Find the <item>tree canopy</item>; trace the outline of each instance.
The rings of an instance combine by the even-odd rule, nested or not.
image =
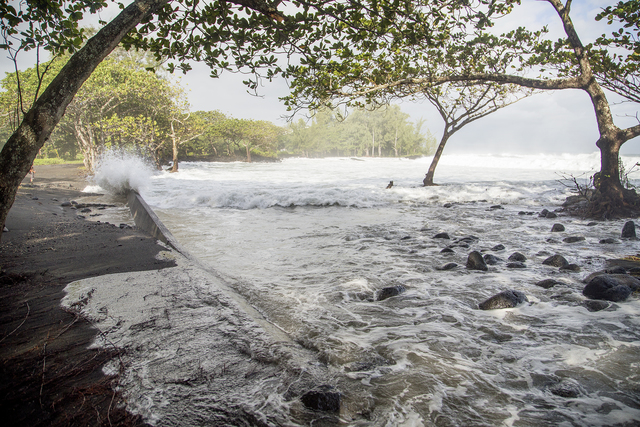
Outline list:
[[[624,189],[621,184],[618,158],[620,147],[627,141],[640,135],[640,124],[623,129],[616,126],[605,88],[613,91],[631,102],[638,102],[639,29],[637,0],[621,1],[603,9],[594,19],[606,19],[611,25],[611,34],[599,37],[595,43],[583,44],[571,18],[572,0],[544,0],[555,14],[565,34],[557,39],[550,38],[546,27],[534,29],[521,26],[500,35],[491,30],[496,19],[509,19],[511,12],[520,5],[520,0],[485,0],[445,3],[441,15],[432,9],[440,2],[420,0],[411,3],[410,10],[392,1],[373,2],[357,17],[345,23],[340,33],[326,35],[334,50],[330,56],[318,56],[308,49],[299,64],[290,66],[286,73],[293,79],[292,94],[285,100],[291,109],[343,103],[353,104],[386,102],[390,99],[415,96],[434,86],[459,83],[467,85],[506,84],[541,90],[581,90],[587,93],[594,109],[600,135],[596,145],[601,151],[601,168],[597,178],[598,190],[587,214],[600,217],[634,214],[640,211],[640,201],[635,192]],[[447,21],[446,29],[436,27],[441,37],[435,40],[430,33],[412,30],[439,25],[443,19]],[[369,28],[369,33],[358,36],[357,28]],[[381,12],[386,18],[380,21]]]
[[[83,45],[84,30],[78,25],[84,14],[98,11],[106,1],[51,1],[27,0],[16,3],[0,2],[0,47],[14,57],[22,50],[45,50],[55,57],[69,52],[71,57],[32,104],[21,104],[23,119],[0,152],[0,224],[4,222],[18,186],[40,148],[51,135],[78,90],[117,45],[147,51],[171,70],[189,70],[191,60],[206,63],[215,77],[223,70],[241,70],[247,73],[247,85],[256,90],[260,79],[270,80],[279,74],[291,80],[292,95],[285,101],[292,110],[305,106],[314,108],[344,101],[362,105],[378,105],[390,99],[422,93],[425,87],[447,83],[510,84],[541,90],[580,89],[588,94],[595,111],[600,137],[596,144],[601,150],[598,197],[592,214],[606,216],[640,209],[638,195],[622,188],[618,163],[619,146],[640,134],[640,125],[623,129],[616,127],[604,87],[632,101],[638,102],[638,0],[624,0],[604,8],[597,17],[611,23],[612,33],[584,46],[571,19],[572,0],[545,0],[555,13],[566,35],[558,39],[547,37],[547,30],[521,27],[500,35],[491,31],[494,20],[508,16],[521,0],[425,0],[409,1],[387,0],[304,0],[300,1],[258,0],[203,1],[199,0],[134,0]],[[37,70],[39,80],[45,70]],[[500,68],[508,64],[509,72]]]

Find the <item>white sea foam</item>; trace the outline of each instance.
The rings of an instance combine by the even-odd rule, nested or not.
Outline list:
[[[436,180],[442,186],[422,188],[422,179],[431,159],[366,159],[360,162],[349,159],[323,159],[321,168],[317,159],[289,159],[273,164],[258,164],[236,163],[232,164],[184,163],[178,175],[164,172],[153,177],[153,191],[143,193],[146,200],[156,207],[184,209],[199,207],[245,209],[305,206],[335,206],[366,208],[387,206],[399,203],[437,205],[456,202],[460,203],[485,200],[494,204],[516,203],[529,204],[556,204],[575,191],[573,183],[564,177],[576,177],[583,186],[596,170],[598,156],[594,153],[589,155],[481,156],[461,155],[443,156],[436,174]],[[387,182],[394,180],[394,187],[386,191]],[[640,158],[626,158],[626,163],[632,164]],[[631,173],[631,178],[640,178],[640,172]]]
[[[99,192],[101,189],[112,194],[123,194],[130,190],[140,191],[144,186],[148,184],[153,173],[152,167],[148,161],[140,157],[125,150],[106,150],[99,158],[95,167],[93,180],[98,187],[92,186],[86,188],[84,192]]]
[[[549,219],[536,215],[543,207],[554,211],[573,190],[560,182],[557,172],[593,174],[598,155],[558,156],[445,156],[436,174],[437,188],[419,186],[431,159],[291,159],[275,164],[182,163],[178,174],[155,174],[142,194],[185,248],[226,276],[231,286],[268,318],[317,355],[322,364],[335,370],[334,383],[343,394],[347,425],[484,425],[587,426],[639,421],[637,363],[640,344],[640,302],[635,295],[607,311],[589,312],[583,304],[583,277],[606,266],[605,260],[638,253],[638,242],[619,238],[624,221],[601,221],[591,226],[587,220],[565,216]],[[481,311],[477,303],[507,288],[525,292],[530,302],[513,309]],[[463,268],[471,250],[494,254],[501,260],[484,273]],[[563,271],[541,264],[546,257],[558,253],[579,266],[582,272]],[[273,396],[287,414],[287,425],[306,425],[284,396]],[[374,301],[382,287],[402,285],[407,290],[398,297]],[[517,250],[527,257],[525,269],[507,268],[507,257]],[[187,393],[170,398],[197,411],[197,395]],[[549,290],[534,285],[547,277],[561,282]],[[212,298],[202,289],[195,302],[183,302],[189,308]],[[195,354],[210,352],[210,346],[189,341]],[[454,243],[454,239],[471,235],[479,238],[467,246]],[[584,236],[585,240],[571,245],[562,241],[567,236]],[[159,423],[169,424],[172,408],[166,407]],[[564,395],[553,388],[567,384],[576,388]],[[565,232],[550,232],[554,222],[565,224]],[[452,261],[459,267],[444,272],[437,268]],[[157,380],[151,372],[141,374],[140,382]],[[446,231],[453,239],[434,239],[434,234]],[[602,238],[615,238],[616,244],[599,244]],[[163,391],[168,397],[176,387],[170,383]],[[447,255],[440,252],[449,245],[454,252]],[[154,340],[140,333],[135,339]],[[500,242],[506,249],[492,250]],[[395,187],[384,189],[391,179]],[[206,420],[207,412],[196,414]]]

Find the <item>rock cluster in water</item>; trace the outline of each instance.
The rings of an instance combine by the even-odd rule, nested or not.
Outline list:
[[[634,292],[640,291],[640,281],[634,277],[627,274],[610,274],[604,273],[600,274],[596,273],[586,278],[587,283],[582,294],[588,298],[616,302],[620,302],[625,300]]]
[[[618,307],[611,302],[624,302],[633,292],[640,292],[640,280],[628,274],[624,268],[619,267],[590,275],[584,280],[586,284],[582,293],[587,299],[580,304],[590,311],[612,310]],[[479,309],[488,310],[506,308],[512,308],[529,301],[522,291],[509,289],[495,295],[479,304]],[[503,261],[495,255],[487,253],[483,255],[481,251],[473,250],[467,255],[466,270],[488,271],[490,267]],[[559,254],[555,254],[547,257],[541,264],[557,268],[561,271],[574,272],[580,272],[580,266],[569,262],[565,257]],[[440,251],[444,254],[453,254],[456,247],[467,248],[479,239],[473,235],[456,240]],[[519,269],[526,268],[527,257],[523,253],[514,252],[507,259],[506,268]],[[636,239],[634,221],[629,221],[624,225],[621,235],[621,239]],[[553,277],[535,282],[535,285],[545,289],[549,289],[557,285],[567,285]],[[584,236],[567,236],[562,241],[568,244],[587,241]],[[439,271],[446,271],[455,269],[459,265],[453,262],[449,262],[435,268]],[[567,228],[563,224],[556,223],[551,227],[551,232],[556,233],[565,232]],[[378,300],[388,297],[386,292],[393,296],[402,292],[389,287],[390,290],[379,294]],[[557,214],[544,209],[538,216],[545,218],[557,218]],[[446,232],[441,232],[432,237],[436,239],[452,240],[452,236]],[[494,252],[503,251],[507,248],[502,244],[498,244],[489,249]],[[619,243],[613,238],[600,239],[599,243],[606,244]],[[547,239],[552,243],[561,243],[556,239]],[[540,251],[537,255],[548,255],[547,251]],[[586,225],[591,226],[598,224],[593,222]],[[533,214],[525,211],[518,214]],[[498,209],[492,206],[492,210]]]

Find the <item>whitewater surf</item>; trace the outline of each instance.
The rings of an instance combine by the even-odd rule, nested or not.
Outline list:
[[[598,169],[596,153],[588,155],[476,156],[444,156],[435,177],[440,187],[419,187],[431,159],[288,159],[280,163],[261,164],[183,163],[178,174],[156,173],[139,189],[142,196],[188,252],[216,271],[220,280],[311,354],[326,383],[342,393],[344,406],[334,419],[318,413],[315,421],[353,425],[475,425],[554,426],[635,425],[640,419],[638,360],[640,341],[640,302],[636,296],[593,313],[584,303],[582,279],[592,272],[606,268],[607,260],[638,253],[638,241],[620,238],[623,221],[594,221],[562,215],[550,219],[538,215],[544,209],[554,212],[575,189],[564,177],[573,176],[585,181]],[[217,291],[195,275],[191,283],[173,290],[167,281],[160,294],[175,294],[169,317],[180,316],[181,327],[168,350],[140,348],[136,371],[126,374],[132,406],[158,425],[180,425],[179,410],[189,407],[187,420],[215,421],[211,404],[240,408],[245,420],[255,419],[266,425],[305,425],[314,420],[300,407],[300,390],[291,393],[295,378],[278,376],[277,356],[270,367],[247,364],[245,373],[220,368],[209,334],[220,316],[208,301],[218,300]],[[222,389],[204,380],[171,379],[165,370],[182,358],[198,365],[203,378],[256,376],[255,388]],[[515,308],[485,311],[477,307],[483,300],[508,288],[523,292],[529,301]],[[260,347],[260,335],[232,311],[227,314],[240,341]],[[473,250],[499,258],[486,272],[465,269],[466,256]],[[541,263],[556,253],[578,266],[579,271],[560,270]],[[144,342],[159,338],[161,327],[135,329],[135,339]],[[394,286],[406,291],[380,302],[377,297],[382,289]],[[515,251],[524,255],[523,268],[507,268],[508,259]],[[535,284],[551,277],[558,284],[548,289]],[[184,314],[195,307],[208,313],[204,318]],[[551,232],[555,223],[564,225],[565,231]],[[631,156],[622,160],[633,165],[640,159]],[[458,265],[446,271],[440,268],[451,263]],[[638,183],[638,175],[630,174],[631,183]],[[570,244],[566,237],[582,238]],[[434,237],[445,232],[450,239]],[[269,344],[271,354],[281,354]]]

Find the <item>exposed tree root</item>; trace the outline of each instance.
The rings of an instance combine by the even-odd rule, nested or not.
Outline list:
[[[624,198],[620,200],[608,196],[598,191],[593,192],[590,194],[568,198],[564,205],[564,211],[574,216],[599,220],[607,220],[623,218],[635,218],[640,217],[640,196],[633,190],[623,190]]]

